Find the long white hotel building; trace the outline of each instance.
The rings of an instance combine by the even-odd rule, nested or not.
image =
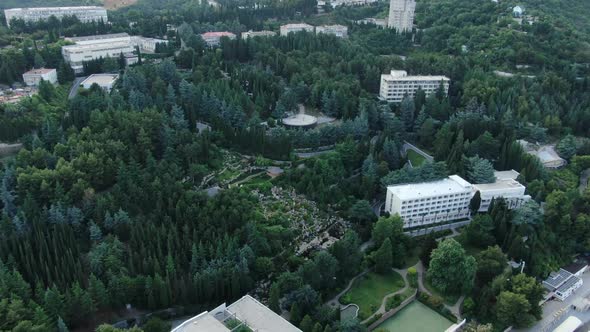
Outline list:
[[[12,19],[21,19],[27,22],[35,22],[49,19],[52,15],[59,19],[63,18],[65,16],[76,16],[81,22],[85,23],[94,22],[92,21],[100,22],[98,21],[108,22],[107,12],[105,8],[96,6],[79,6],[75,7],[48,7],[26,8],[15,8],[4,10],[8,28]]]
[[[401,102],[406,95],[413,98],[418,90],[419,89],[423,90],[427,97],[436,92],[442,83],[445,94],[448,94],[450,79],[445,76],[409,76],[406,71],[400,70],[393,70],[388,74],[381,75],[380,91],[379,98],[388,102],[392,102],[396,103]]]
[[[139,37],[141,36],[131,36],[125,33],[112,34],[80,37],[66,38],[67,41],[74,42],[75,45],[62,46],[62,55],[64,59],[77,74],[83,72],[83,63],[94,59],[111,57],[115,58],[119,57],[121,53],[126,54],[131,54],[136,51],[136,47],[139,47],[142,52],[155,52],[156,45],[159,43],[168,43],[167,40]]]
[[[388,186],[385,205],[385,211],[392,215],[397,214],[404,220],[404,228],[421,226],[430,224],[468,219],[471,213],[469,208],[470,202],[475,193],[479,191],[482,199],[479,211],[486,212],[493,198],[503,197],[507,202],[509,208],[517,208],[532,197],[525,195],[526,188],[515,180],[518,175],[517,171],[507,171],[505,172],[495,172],[496,178],[495,183],[487,184],[472,184],[457,175],[453,175],[443,180],[423,183]]]

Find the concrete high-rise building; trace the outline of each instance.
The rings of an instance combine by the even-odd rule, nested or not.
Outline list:
[[[381,75],[380,92],[379,98],[384,101],[397,103],[402,101],[402,100],[406,95],[413,98],[418,90],[421,89],[427,97],[438,90],[442,83],[444,95],[448,93],[450,78],[443,76],[409,76],[406,71],[400,70],[393,70],[388,74]]]
[[[21,19],[27,22],[36,22],[42,20],[46,20],[53,16],[59,19],[63,18],[65,16],[76,16],[82,23],[97,22],[102,21],[106,23],[108,20],[106,8],[93,6],[80,6],[76,7],[49,7],[27,8],[20,8],[6,9],[5,12],[6,21],[9,28],[12,19]]]
[[[406,32],[412,30],[415,10],[416,4],[415,0],[390,0],[390,5],[388,23],[388,27],[396,29],[398,33]]]

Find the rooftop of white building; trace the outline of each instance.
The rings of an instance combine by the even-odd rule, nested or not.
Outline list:
[[[273,332],[277,331],[286,332],[301,332],[301,330],[294,326],[282,317],[271,310],[249,295],[246,295],[226,308],[224,304],[212,312],[205,312],[187,321],[172,331],[177,332],[226,332],[231,331],[223,322],[230,319],[236,319],[248,326],[251,330],[259,332]]]
[[[67,7],[42,7],[20,8],[16,8],[6,9],[6,11],[38,11],[59,10],[90,10],[105,9],[104,7],[94,6],[71,6]]]
[[[481,191],[492,191],[516,189],[527,189],[523,185],[516,180],[519,175],[519,173],[513,170],[507,171],[495,171],[494,173],[496,181],[492,183],[480,184],[473,184],[475,189]]]
[[[119,75],[115,74],[92,74],[81,83],[81,85],[91,85],[96,83],[100,86],[103,86],[108,85],[113,83],[118,79]]]
[[[438,75],[429,76],[427,75],[408,75],[406,71],[400,70],[390,70],[390,74],[386,74],[380,75],[387,80],[396,81],[416,81],[420,80],[441,81],[450,81],[449,77]]]
[[[85,50],[102,49],[106,47],[110,48],[121,47],[128,47],[132,44],[128,41],[112,41],[110,42],[104,42],[88,44],[79,44],[63,46],[62,50],[74,51],[72,50]]]
[[[94,35],[89,36],[75,37],[69,37],[64,39],[70,41],[77,43],[79,42],[92,41],[99,41],[107,39],[111,39],[120,38],[130,37],[131,36],[127,33],[116,33],[112,34]]]
[[[281,26],[281,28],[295,29],[298,28],[313,28],[313,26],[305,23],[292,23],[290,24],[286,24]]]
[[[402,200],[409,199],[435,197],[445,195],[463,193],[467,191],[471,191],[472,185],[462,178],[457,175],[452,175],[445,179],[432,182],[407,184],[401,185],[389,186],[387,190],[394,194]]]
[[[33,69],[24,73],[23,75],[42,75],[50,73],[54,71],[56,71],[56,69],[42,68],[38,69]]]

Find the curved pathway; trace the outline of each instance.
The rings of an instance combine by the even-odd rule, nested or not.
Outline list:
[[[341,307],[339,300],[352,286],[355,280],[369,272],[370,270],[367,269],[362,272],[356,276],[352,278],[346,288],[339,293],[337,295],[327,302],[325,304],[332,308],[336,306]]]
[[[382,302],[380,308],[370,316],[366,319],[361,322],[361,324],[363,324],[367,322],[375,316],[375,315],[380,314],[384,314],[386,311],[386,304],[388,299],[398,294],[400,294],[404,292],[410,287],[407,278],[407,270],[409,269],[405,268],[407,269],[393,269],[393,270],[401,275],[405,284],[405,286],[401,289],[395,292],[389,294],[385,296],[382,300]]]

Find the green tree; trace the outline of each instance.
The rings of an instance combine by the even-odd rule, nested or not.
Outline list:
[[[515,293],[508,291],[504,291],[499,294],[496,305],[496,319],[504,326],[513,326],[516,328],[528,327],[534,320],[533,316],[528,313],[530,309],[530,304],[524,295]]]
[[[281,313],[280,304],[280,290],[278,285],[275,281],[275,283],[273,283],[270,289],[269,296],[269,308],[275,312],[280,314]]]
[[[480,208],[481,204],[481,194],[479,190],[478,190],[471,199],[470,201],[469,208],[472,214],[474,214],[478,212]]]
[[[492,163],[488,160],[480,158],[477,156],[473,157],[467,158],[467,166],[466,164],[467,172],[467,179],[472,183],[480,184],[491,183],[495,182],[494,169]]]
[[[146,324],[142,326],[143,331],[146,332],[167,332],[171,330],[171,324],[157,317],[153,317],[148,320]]]
[[[559,155],[563,158],[567,160],[569,160],[576,154],[577,148],[575,137],[571,135],[567,135],[561,140],[560,140],[556,146],[556,149]]]
[[[482,284],[486,284],[492,281],[495,277],[499,275],[506,269],[508,261],[506,255],[502,251],[499,246],[495,245],[497,246],[489,247],[485,250],[481,252],[476,256],[477,266],[477,280]]]
[[[433,250],[431,259],[427,275],[433,286],[446,294],[453,294],[466,293],[472,288],[477,267],[475,258],[467,255],[461,245],[453,239],[446,239],[439,244],[437,249]]]
[[[391,242],[389,238],[387,238],[380,247],[374,254],[374,258],[376,271],[381,274],[387,274],[391,272],[393,262],[392,251],[392,246]]]
[[[299,326],[303,332],[312,332],[313,326],[313,322],[310,316],[309,315],[305,315],[305,316],[299,325]]]

